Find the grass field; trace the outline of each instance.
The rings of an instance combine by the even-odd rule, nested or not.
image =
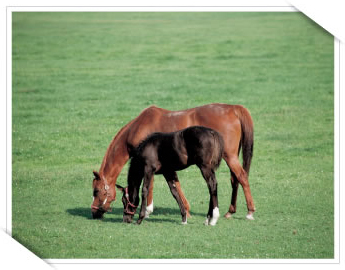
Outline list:
[[[13,13],[13,60],[12,139],[13,143],[12,178],[12,236],[42,258],[317,258],[334,258],[333,157],[333,37],[300,13],[284,13]],[[142,110],[152,104],[172,110],[184,109],[213,102],[241,104],[250,109],[255,125],[254,156],[249,179],[256,208],[255,221],[245,220],[246,207],[242,189],[239,190],[238,211],[231,220],[221,218],[215,228],[202,225],[208,208],[208,190],[198,169],[193,166],[179,173],[182,186],[191,205],[192,216],[186,226],[182,226],[178,207],[162,176],[156,176],[154,199],[156,210],[141,226],[122,224],[122,202],[118,199],[113,205],[113,212],[106,214],[103,221],[92,220],[90,208],[92,200],[92,170],[98,170],[109,143],[122,126],[138,115]],[[227,167],[223,161],[217,173],[220,211],[223,215],[229,207],[231,189]],[[126,185],[127,165],[118,179],[119,184]]]

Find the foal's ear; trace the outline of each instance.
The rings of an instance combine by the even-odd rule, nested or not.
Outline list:
[[[93,172],[93,173],[95,177],[96,180],[100,180],[100,176],[98,172],[94,171]]]
[[[124,192],[125,188],[117,184],[116,183],[116,187],[121,191]]]

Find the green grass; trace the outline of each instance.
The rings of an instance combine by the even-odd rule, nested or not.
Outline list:
[[[22,13],[13,13],[13,62],[12,139],[13,143],[12,176],[12,227],[13,237],[42,258],[325,258],[334,258],[333,157],[333,37],[300,13]],[[254,222],[245,220],[246,208],[242,188],[239,193],[237,214],[230,220],[221,218],[215,228],[202,225],[208,208],[208,191],[200,173],[194,166],[178,173],[182,186],[191,205],[192,217],[186,226],[182,226],[178,207],[162,177],[156,176],[154,196],[155,212],[139,226],[122,224],[122,204],[119,199],[113,204],[113,212],[106,214],[103,221],[92,220],[90,209],[92,198],[92,170],[98,170],[110,141],[120,128],[151,104],[173,110],[185,109],[213,102],[242,104],[251,111],[255,127],[255,146],[250,178],[252,193],[257,210]],[[218,171],[220,212],[224,214],[229,207],[231,190],[228,169],[223,161]],[[118,183],[126,185],[127,165],[118,179]]]

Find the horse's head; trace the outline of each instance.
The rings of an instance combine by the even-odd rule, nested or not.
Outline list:
[[[94,177],[93,184],[93,204],[92,202],[91,209],[92,215],[94,219],[98,219],[102,218],[104,213],[109,211],[110,210],[111,210],[110,206],[111,202],[115,200],[115,194],[116,196],[115,188],[111,188],[108,184],[105,178],[101,178],[99,174],[99,173],[94,171],[93,173],[95,178]]]
[[[123,218],[123,222],[130,223],[131,223],[134,215],[136,211],[137,206],[130,202],[128,190],[128,187],[123,187],[119,185],[116,184],[116,187],[120,190],[121,190],[123,194],[122,198],[122,202],[124,206]]]

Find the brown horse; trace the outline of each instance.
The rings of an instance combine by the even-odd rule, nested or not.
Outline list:
[[[232,105],[215,103],[185,110],[177,111],[170,111],[165,109],[152,106],[142,111],[139,116],[132,120],[119,131],[110,144],[105,155],[99,172],[94,172],[95,177],[93,181],[94,199],[91,207],[92,213],[94,218],[101,218],[105,212],[109,210],[111,202],[115,200],[116,194],[115,184],[122,169],[131,156],[131,152],[150,134],[156,132],[174,132],[192,126],[204,126],[218,131],[222,136],[224,140],[224,151],[223,158],[227,164],[231,173],[232,195],[229,210],[225,215],[226,218],[230,218],[232,214],[236,212],[236,203],[238,188],[238,182],[242,185],[248,209],[247,218],[252,220],[255,208],[250,189],[248,177],[253,151],[253,122],[248,110],[240,105]],[[147,214],[153,211],[153,176],[152,178],[147,203],[148,203]],[[177,190],[189,214],[190,206],[183,193],[178,178],[176,184]],[[239,153],[241,146],[243,157],[243,168],[239,161]]]

